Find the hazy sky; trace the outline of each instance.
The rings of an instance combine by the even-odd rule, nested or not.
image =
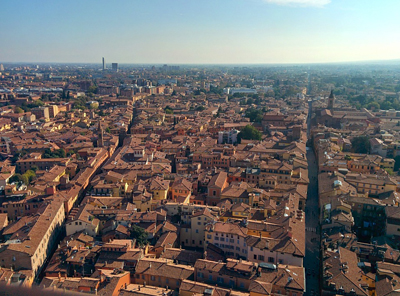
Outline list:
[[[82,62],[99,63],[104,55],[106,62],[135,63],[296,63],[400,59],[400,0],[171,0],[106,0],[94,0],[40,1],[0,0],[0,62]]]

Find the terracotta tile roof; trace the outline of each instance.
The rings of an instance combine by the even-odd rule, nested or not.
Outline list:
[[[178,280],[187,279],[193,275],[194,268],[186,265],[175,264],[167,260],[163,259],[158,259],[144,258],[139,261],[136,267],[136,274],[145,274],[170,278]]]

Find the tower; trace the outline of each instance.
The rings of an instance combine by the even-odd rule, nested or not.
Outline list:
[[[98,141],[97,145],[98,147],[102,147],[104,146],[103,131],[100,121],[99,119],[98,126]]]
[[[105,67],[105,60],[103,56],[102,61],[102,66],[103,72],[106,68]]]
[[[118,72],[118,63],[112,63],[112,71],[117,72]]]
[[[333,89],[332,89],[330,94],[328,98],[328,104],[327,108],[330,110],[333,110],[334,103],[335,99],[335,97],[333,93]]]

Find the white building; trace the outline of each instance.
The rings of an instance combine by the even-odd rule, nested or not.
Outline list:
[[[268,238],[262,238],[254,236],[249,236],[246,238],[246,242],[248,249],[248,255],[247,260],[254,262],[260,263],[265,262],[273,264],[293,265],[302,267],[304,255],[290,239],[284,240],[280,240]]]
[[[233,129],[229,131],[219,131],[218,136],[218,144],[236,144],[238,139],[238,134],[241,132],[235,129]]]
[[[256,89],[246,88],[233,88],[227,87],[229,88],[224,88],[223,92],[229,95],[232,95],[236,93],[254,94],[258,93]]]
[[[68,236],[81,231],[85,231],[89,235],[93,237],[97,235],[99,230],[99,223],[100,223],[99,219],[93,217],[88,211],[94,209],[93,205],[88,204],[75,208],[72,210],[67,222],[66,223],[66,235]]]

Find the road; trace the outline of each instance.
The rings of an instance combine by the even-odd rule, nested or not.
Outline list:
[[[305,295],[320,295],[320,234],[318,212],[319,214],[318,205],[318,184],[317,179],[318,171],[313,150],[307,148],[308,171],[310,182],[308,188],[306,205],[305,209],[306,225],[306,255],[304,259],[304,265],[306,272],[306,291]]]

